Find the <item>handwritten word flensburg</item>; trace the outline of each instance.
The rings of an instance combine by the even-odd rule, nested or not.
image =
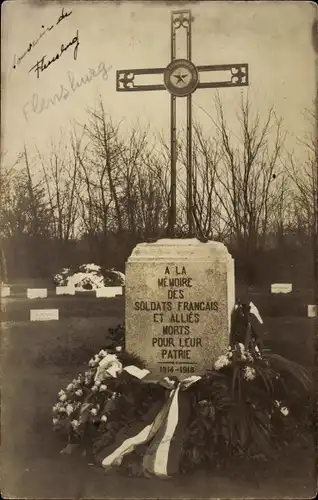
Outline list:
[[[79,31],[77,30],[74,38],[65,46],[61,43],[60,51],[52,58],[45,63],[46,54],[39,60],[36,63],[29,71],[29,74],[33,69],[39,79],[41,73],[47,69],[50,65],[56,61],[61,58],[61,57],[66,51],[72,45],[76,44],[74,48],[73,55],[74,60],[78,59],[77,58],[78,48],[80,43],[79,40]]]
[[[84,85],[91,83],[92,79],[101,75],[104,81],[108,80],[108,74],[112,67],[112,66],[106,67],[105,62],[100,62],[96,69],[88,68],[87,74],[83,75],[78,80],[71,71],[68,71],[68,84],[60,84],[60,89],[52,96],[47,98],[41,97],[35,93],[33,94],[31,99],[25,103],[22,110],[26,121],[29,122],[29,117],[31,113],[35,114],[39,114],[60,103],[68,99],[72,92],[75,92]]]
[[[62,8],[62,12],[55,24],[50,25],[52,26],[45,27],[45,25],[41,26],[42,30],[40,34],[37,38],[30,42],[26,50],[18,57],[14,55],[13,65],[13,69],[17,69],[16,68],[23,60],[27,54],[31,51],[34,46],[36,46],[43,36],[49,31],[50,31],[57,25],[66,18],[70,16],[72,13],[72,11],[68,11],[64,12],[64,8]]]

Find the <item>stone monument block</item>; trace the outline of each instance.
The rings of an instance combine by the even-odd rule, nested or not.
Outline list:
[[[271,293],[275,294],[276,293],[291,293],[292,291],[292,284],[290,283],[275,283],[271,285]]]
[[[59,320],[59,310],[57,309],[31,309],[30,312],[30,320],[33,321],[44,321]]]
[[[2,285],[1,287],[0,285],[0,297],[2,297],[2,298],[10,296],[10,287]]]
[[[96,297],[99,298],[112,298],[122,294],[122,287],[120,286],[112,287],[105,287],[97,288],[96,291]]]
[[[57,286],[56,289],[56,295],[75,295],[75,289],[74,287],[64,286]]]
[[[145,360],[154,380],[167,376],[176,376],[180,379],[193,375],[200,375],[213,366],[214,360],[228,348],[231,316],[235,303],[234,262],[226,247],[222,243],[210,241],[204,244],[196,239],[163,239],[153,243],[141,243],[136,246],[126,264],[125,317],[126,339],[126,348]]]
[[[42,289],[38,288],[38,289],[33,288],[28,288],[27,291],[27,298],[31,299],[40,298],[47,298],[47,289]]]
[[[307,308],[307,316],[311,318],[313,317],[317,317],[318,306],[316,305],[308,305]]]

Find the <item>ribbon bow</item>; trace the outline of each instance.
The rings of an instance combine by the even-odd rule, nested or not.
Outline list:
[[[165,403],[154,404],[142,420],[137,422],[116,439],[115,443],[105,450],[101,465],[106,468],[112,466],[116,466],[120,465],[125,455],[129,454],[142,444],[149,444],[142,461],[142,467],[144,475],[149,476],[169,477],[178,472],[182,441],[184,430],[187,424],[190,412],[190,400],[186,392],[189,387],[202,378],[199,376],[192,376],[180,381],[176,378],[170,378],[166,377],[159,382],[163,387],[167,388],[170,392]]]

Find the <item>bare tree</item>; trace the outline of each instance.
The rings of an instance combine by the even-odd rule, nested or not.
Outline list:
[[[316,117],[313,111],[307,110],[306,115],[312,126],[313,133],[299,141],[305,152],[303,160],[296,159],[293,155],[289,155],[288,160],[285,165],[287,173],[292,181],[294,189],[294,198],[295,212],[298,222],[298,226],[307,232],[309,236],[315,238],[317,231],[317,217],[318,181],[317,175],[318,157],[318,153],[316,133]]]
[[[13,180],[16,175],[16,168],[20,161],[22,155],[18,155],[17,159],[9,166],[5,166],[5,162],[6,152],[1,152],[0,175],[0,281],[8,282],[8,269],[6,256],[4,246],[4,240],[6,236],[6,217],[9,207],[10,192],[12,194],[12,188]]]
[[[78,157],[76,151],[76,139],[72,134],[68,144],[62,139],[57,143],[51,143],[51,148],[46,159],[38,150],[38,158],[42,168],[42,173],[48,201],[51,212],[51,221],[50,228],[52,236],[58,240],[62,246],[70,240],[75,237],[77,229],[76,225],[78,217],[78,210],[79,202],[77,193],[80,188],[79,184],[80,180],[78,175],[79,167]]]
[[[196,189],[196,205],[195,210],[198,215],[198,222],[206,234],[232,242],[249,269],[254,256],[266,245],[266,239],[273,226],[274,220],[273,216],[283,187],[282,179],[281,156],[285,137],[282,130],[282,121],[276,117],[274,110],[270,109],[263,121],[260,114],[253,111],[250,100],[242,97],[237,115],[239,134],[235,135],[228,124],[220,97],[215,98],[216,119],[209,115],[215,126],[215,136],[206,138],[199,126],[195,128],[197,175],[199,184]]]
[[[149,138],[149,130],[143,130],[137,123],[129,132],[121,130],[121,123],[115,123],[107,116],[101,100],[95,110],[88,110],[89,121],[85,126],[86,153],[84,159],[80,158],[81,175],[86,188],[86,217],[90,222],[88,226],[92,227],[92,220],[95,228],[95,235],[100,232],[105,235],[111,233],[116,234],[119,239],[129,234],[132,239],[145,238],[158,232],[158,227],[162,225],[162,221],[166,211],[165,170],[162,165],[162,159],[155,149]]]

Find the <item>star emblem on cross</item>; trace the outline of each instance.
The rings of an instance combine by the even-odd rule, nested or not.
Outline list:
[[[188,75],[187,72],[186,74],[182,74],[174,75],[174,76],[177,80],[176,84],[177,83],[185,83],[184,79],[185,81],[185,79]]]

